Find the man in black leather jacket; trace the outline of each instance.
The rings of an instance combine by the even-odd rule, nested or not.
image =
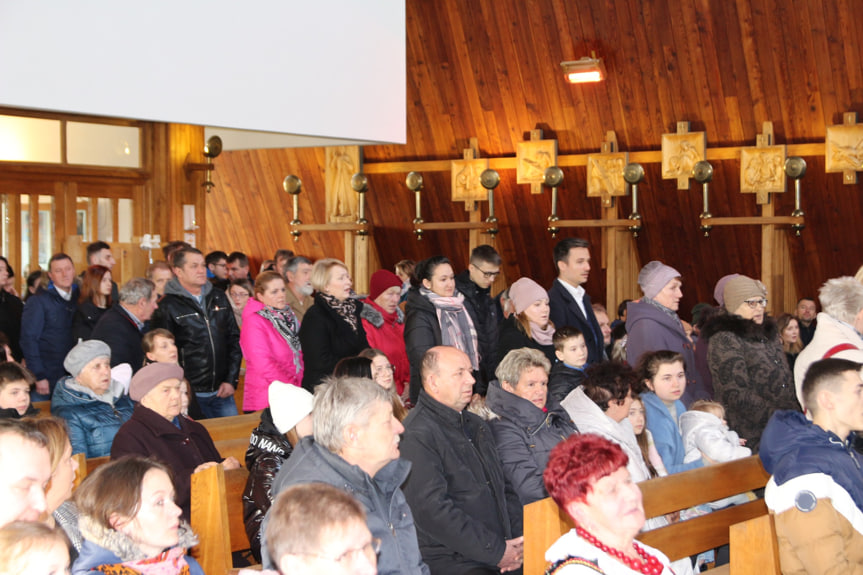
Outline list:
[[[183,248],[173,254],[173,270],[176,277],[165,285],[165,294],[151,320],[151,328],[166,328],[174,335],[179,354],[179,361],[205,417],[220,417],[236,415],[237,410],[233,395],[237,385],[242,354],[239,342],[239,331],[230,304],[224,291],[214,288],[207,279],[205,260],[201,252],[194,248]]]

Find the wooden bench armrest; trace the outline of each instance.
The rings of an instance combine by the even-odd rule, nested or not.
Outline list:
[[[248,478],[248,470],[243,468],[225,471],[223,466],[215,465],[192,475],[191,482],[191,524],[193,531],[199,536],[199,544],[195,549],[195,555],[207,575],[221,575],[233,568],[231,552],[250,548],[243,518],[242,494]]]
[[[774,516],[770,514],[765,514],[731,526],[729,530],[730,556],[730,575],[781,575],[779,559],[778,542],[775,529]]]

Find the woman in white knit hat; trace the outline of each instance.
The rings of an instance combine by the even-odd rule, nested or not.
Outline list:
[[[249,475],[243,495],[244,522],[253,555],[261,562],[261,524],[273,501],[272,484],[276,475],[291,454],[299,439],[312,434],[312,394],[303,388],[289,383],[274,381],[268,387],[268,407],[262,411],[260,424],[252,432],[245,460]]]

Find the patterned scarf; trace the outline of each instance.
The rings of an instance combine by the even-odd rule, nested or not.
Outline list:
[[[354,332],[358,334],[358,326],[357,301],[352,298],[348,298],[342,301],[333,296],[319,292],[317,295],[343,319],[348,323]]]
[[[421,286],[420,294],[428,298],[435,308],[437,317],[441,328],[442,345],[455,347],[467,354],[470,359],[473,371],[479,370],[477,335],[474,324],[464,306],[464,296],[459,293],[451,297],[440,296]]]
[[[185,550],[181,547],[174,547],[153,558],[126,561],[122,563],[101,565],[94,567],[95,571],[108,575],[187,575],[191,572],[185,558]]]
[[[278,310],[269,306],[264,306],[257,314],[270,322],[279,335],[281,335],[293,352],[293,360],[295,368],[298,373],[302,368],[300,354],[300,341],[298,335],[298,322],[291,308],[287,306],[281,310]]]

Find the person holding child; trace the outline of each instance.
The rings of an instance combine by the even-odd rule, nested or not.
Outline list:
[[[739,438],[737,433],[729,429],[725,417],[725,409],[720,403],[706,400],[700,400],[693,403],[689,410],[679,416],[680,427],[683,438],[685,453],[684,462],[691,462],[705,457],[712,462],[720,463],[751,456],[751,450],[745,446],[746,440]]]
[[[556,329],[553,339],[553,343],[555,351],[555,356],[558,361],[553,363],[549,374],[548,389],[549,397],[559,403],[572,391],[584,382],[584,369],[588,356],[588,351],[584,336],[578,329],[570,326],[565,326]]]
[[[668,472],[672,474],[700,467],[704,464],[700,458],[690,462],[684,462],[685,452],[682,438],[678,425],[678,417],[687,410],[680,398],[684,395],[687,381],[683,356],[675,351],[661,350],[648,353],[642,356],[638,371],[641,379],[649,391],[641,395],[647,418],[647,425],[653,437],[657,449]]]

